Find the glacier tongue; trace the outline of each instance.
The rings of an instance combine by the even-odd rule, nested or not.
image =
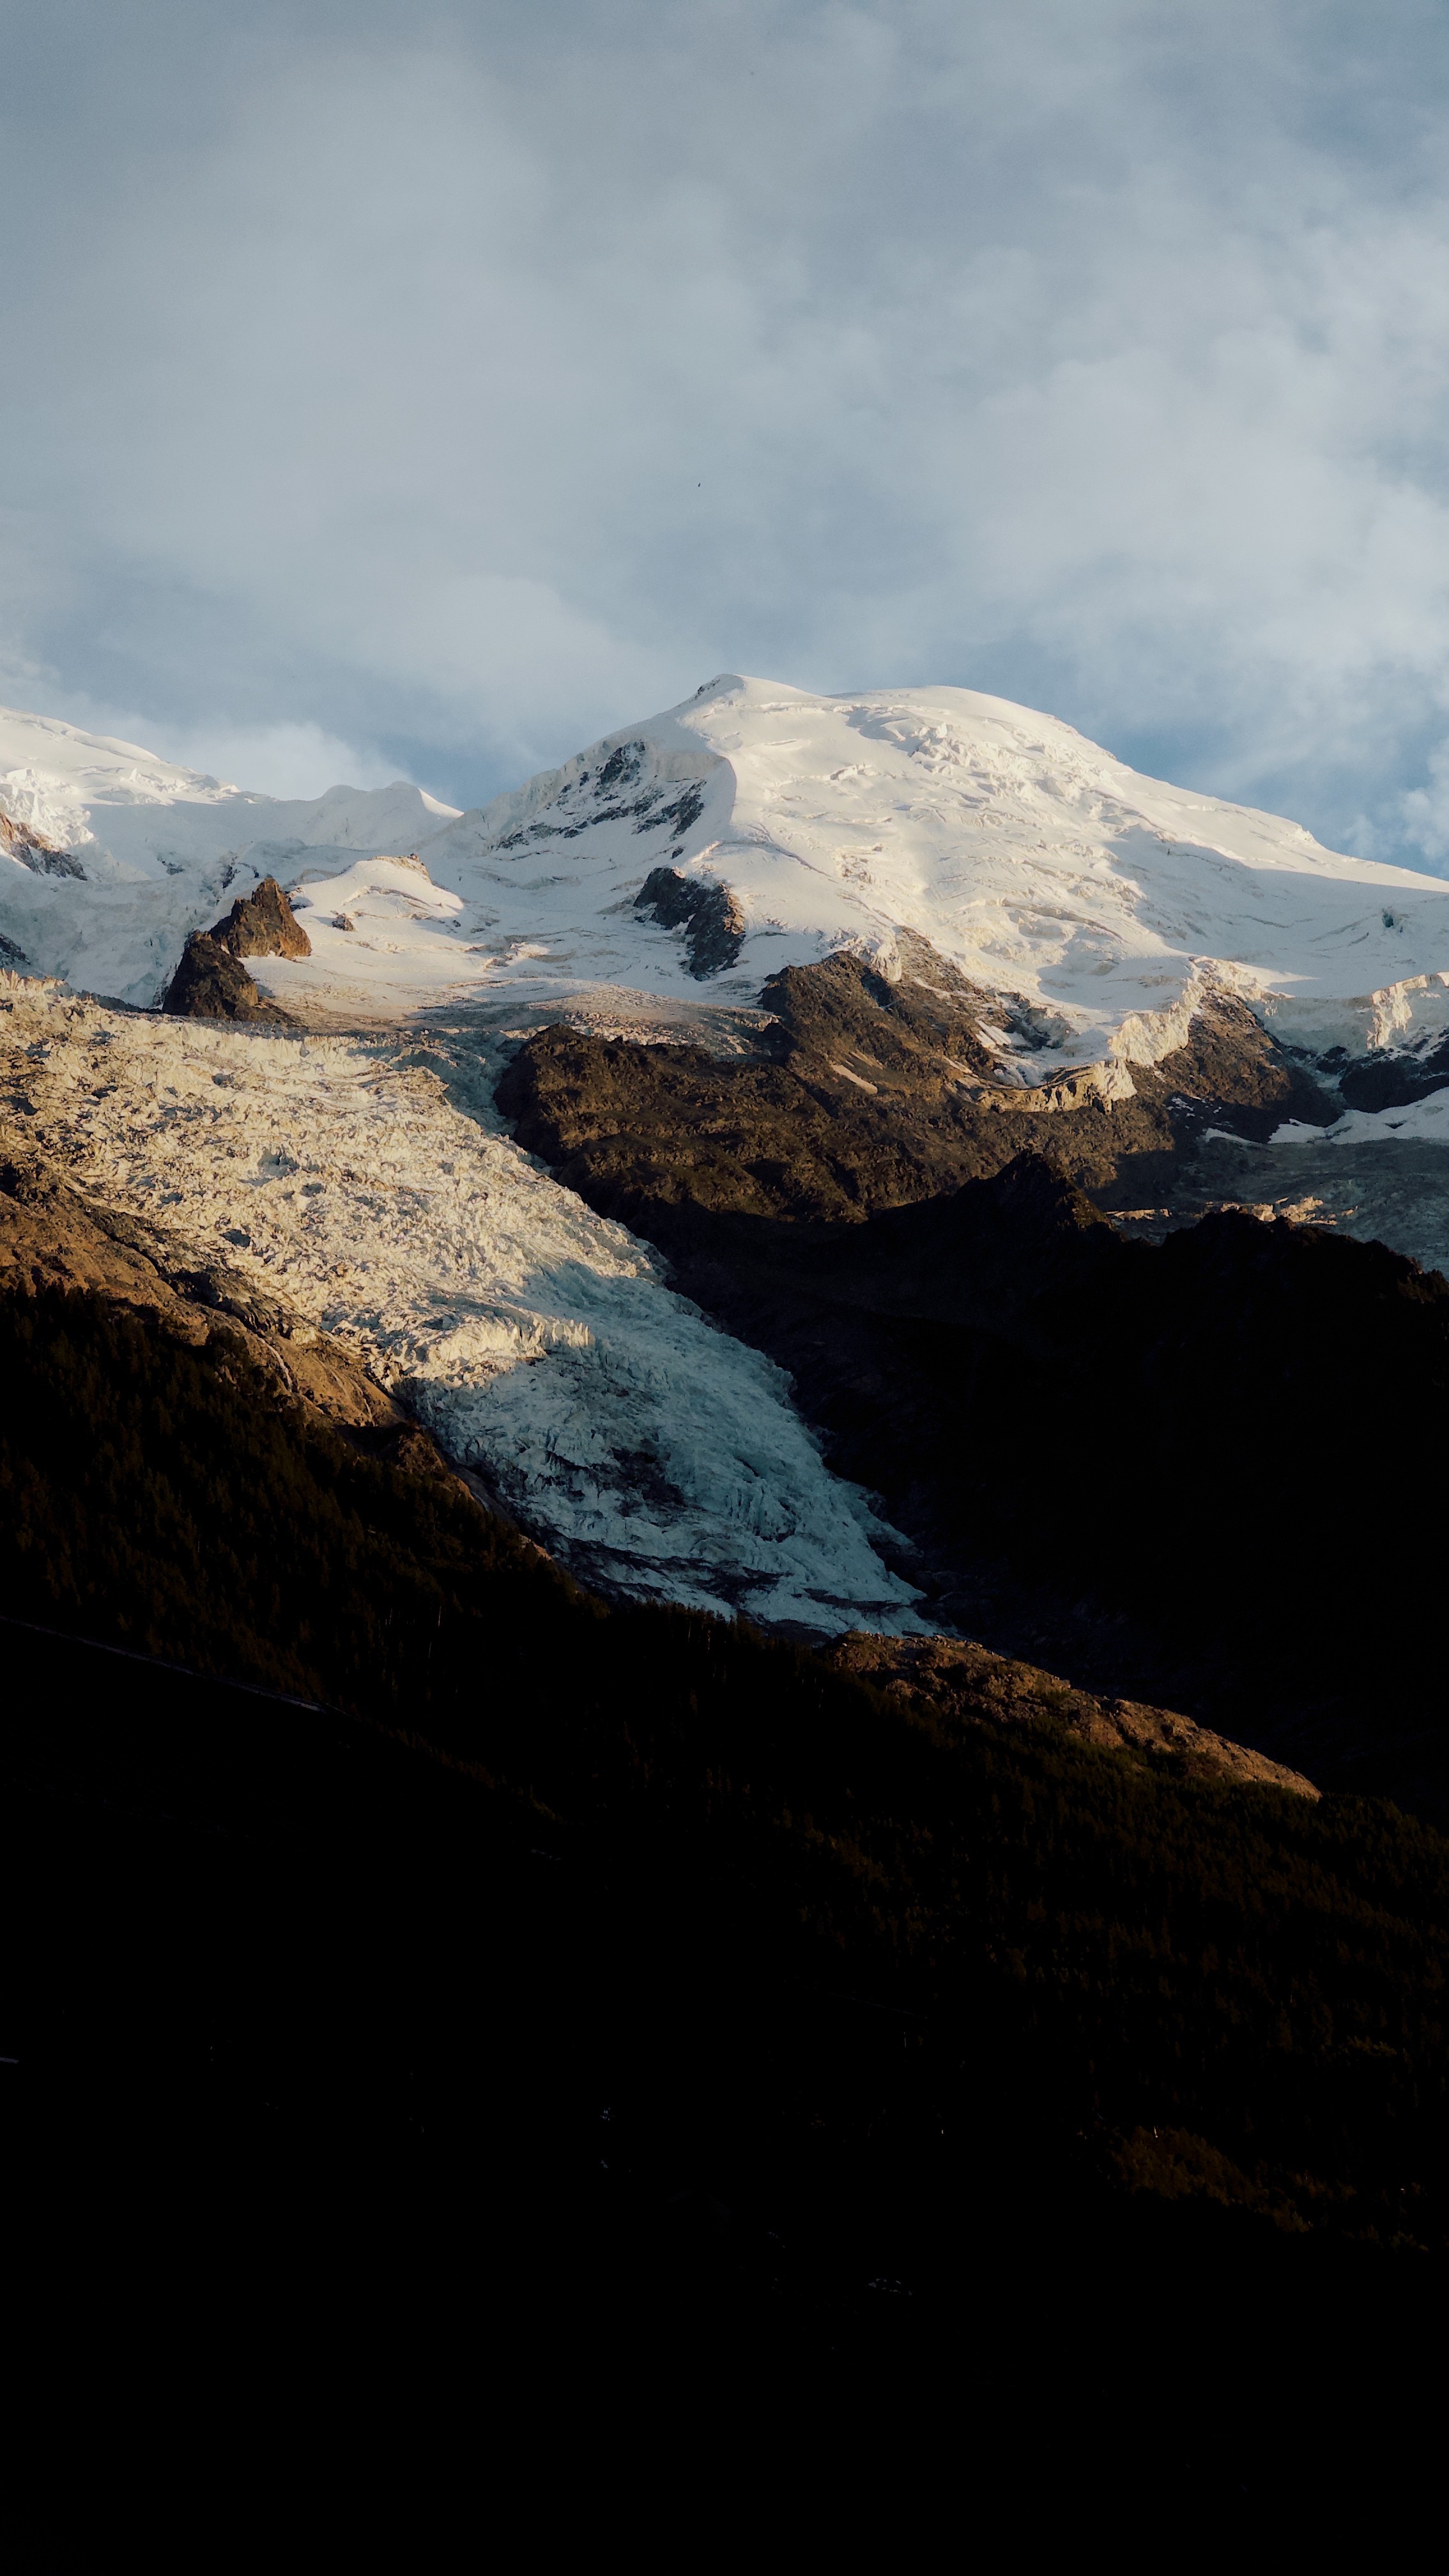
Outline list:
[[[862,1494],[829,1475],[773,1364],[720,1332],[664,1285],[649,1249],[543,1175],[517,1147],[452,1106],[437,1074],[395,1047],[124,1014],[6,975],[0,1045],[33,1141],[96,1198],[152,1219],[205,1258],[224,1258],[361,1353],[380,1379],[404,1394],[454,1457],[482,1472],[523,1524],[579,1574],[629,1593],[819,1630],[920,1628],[911,1587],[885,1569],[870,1540],[882,1532]]]

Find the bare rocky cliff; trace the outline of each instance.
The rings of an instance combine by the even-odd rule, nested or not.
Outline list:
[[[237,899],[228,915],[208,931],[191,934],[163,1001],[163,1009],[172,1016],[240,1020],[292,1026],[291,1015],[262,994],[240,961],[245,957],[271,955],[303,960],[312,954],[310,939],[295,918],[287,895],[275,878],[267,876],[248,897]]]
[[[366,1372],[348,1350],[273,1299],[259,1297],[252,1285],[218,1261],[200,1269],[163,1231],[87,1199],[13,1130],[0,1125],[0,1295],[33,1296],[60,1288],[149,1315],[168,1336],[195,1348],[229,1336],[263,1369],[280,1405],[313,1413],[411,1471],[452,1476],[432,1441]]]
[[[565,1183],[666,1251],[678,1284],[734,1335],[778,1361],[836,1470],[868,1488],[911,1545],[899,1561],[942,1625],[1002,1655],[1066,1675],[1093,1699],[1168,1709],[1328,1786],[1385,1792],[1430,1815],[1449,1812],[1449,1745],[1436,1635],[1443,1510],[1417,1467],[1449,1405],[1449,1289],[1440,1275],[1369,1241],[1243,1212],[1211,1213],[1152,1242],[1110,1218],[1170,1192],[1212,1128],[1260,1138],[1286,1117],[1333,1114],[1305,1068],[1230,997],[1211,997],[1176,1050],[1110,1085],[1093,1069],[1033,1093],[999,1078],[1000,1023],[950,971],[885,983],[858,957],[783,974],[764,993],[775,1022],[753,1059],[544,1030],[523,1044],[498,1085],[498,1104]],[[1387,1520],[1355,1505],[1384,1483],[1407,1501]]]
[[[913,942],[908,971],[890,983],[854,952],[771,978],[759,998],[773,1018],[757,1055],[725,1062],[691,1046],[639,1046],[554,1027],[530,1037],[506,1072],[497,1097],[521,1139],[596,1207],[661,1238],[700,1208],[788,1220],[858,1221],[998,1171],[1022,1151],[1041,1154],[1107,1206],[1134,1207],[1170,1192],[1174,1175],[1206,1129],[1220,1124],[1257,1140],[1288,1118],[1327,1121],[1337,1112],[1312,1077],[1233,996],[1212,996],[1191,1021],[1186,1042],[1153,1065],[1067,1067],[1044,1086],[1015,1079],[1010,1043],[1035,1033],[921,941]]]

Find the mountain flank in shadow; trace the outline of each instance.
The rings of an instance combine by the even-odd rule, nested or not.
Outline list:
[[[1191,1051],[1163,1060],[1130,1102],[1093,1095],[1044,1112],[947,1092],[941,1049],[966,1066],[968,1007],[935,999],[930,1083],[902,1069],[924,1049],[913,991],[901,1011],[853,958],[778,979],[785,1032],[766,1065],[544,1030],[519,1049],[497,1091],[521,1138],[600,1211],[624,1220],[670,1255],[678,1285],[739,1336],[785,1366],[835,1468],[875,1492],[914,1552],[902,1560],[947,1626],[1101,1692],[1179,1709],[1325,1784],[1373,1788],[1441,1817],[1449,1812],[1449,1743],[1436,1629],[1444,1516],[1431,1461],[1449,1428],[1449,1286],[1374,1243],[1240,1214],[1216,1214],[1156,1245],[1122,1239],[1100,1208],[1171,1172],[1180,1144],[1235,1091],[1243,1127],[1277,1120],[1307,1083],[1258,1030],[1209,1014]],[[821,1056],[870,1029],[875,1092],[819,1078]]]

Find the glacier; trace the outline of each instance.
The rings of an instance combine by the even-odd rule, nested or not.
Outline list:
[[[587,1581],[809,1631],[919,1628],[913,1588],[885,1563],[895,1543],[863,1496],[830,1477],[779,1373],[673,1294],[659,1257],[546,1177],[500,1130],[486,1079],[460,1084],[442,1020],[471,1013],[475,1062],[549,1021],[635,1039],[689,1037],[723,1053],[757,1043],[767,976],[853,949],[888,979],[925,973],[920,940],[1003,1003],[1000,1030],[980,1024],[1001,1084],[1046,1085],[1082,1066],[1110,1099],[1176,1046],[1214,992],[1245,1000],[1275,1034],[1327,1067],[1387,1050],[1421,1055],[1449,1029],[1449,883],[1323,849],[1296,823],[1140,776],[1057,719],[969,689],[926,687],[826,695],[726,672],[671,709],[628,725],[481,808],[463,814],[409,781],[291,800],[254,793],[45,716],[0,710],[0,964],[12,1117],[87,1190],[253,1272],[312,1322],[350,1341],[502,1505]],[[1202,1201],[1307,1216],[1449,1263],[1449,1123],[1441,1097],[1260,1143],[1209,1138],[1196,1184]],[[298,1031],[248,1031],[154,1015],[186,939],[267,874],[287,885],[312,954],[247,962]],[[685,931],[643,916],[637,898],[656,871],[728,896],[736,950],[702,974]]]
[[[504,1133],[450,1099],[445,1063],[412,1046],[121,1013],[33,980],[0,975],[0,1080],[27,1139],[93,1199],[153,1223],[202,1262],[220,1257],[317,1327],[349,1344],[524,1527],[582,1578],[611,1590],[825,1635],[863,1624],[897,1634],[920,1629],[914,1588],[882,1563],[873,1542],[891,1537],[862,1493],[829,1474],[776,1366],[716,1328],[665,1283],[657,1255],[547,1177]]]

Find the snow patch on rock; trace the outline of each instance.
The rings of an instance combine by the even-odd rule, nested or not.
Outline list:
[[[1441,1088],[1412,1102],[1378,1111],[1351,1110],[1325,1129],[1295,1121],[1276,1128],[1269,1142],[1274,1146],[1294,1147],[1327,1145],[1340,1146],[1389,1143],[1395,1140],[1449,1144],[1449,1088]]]

